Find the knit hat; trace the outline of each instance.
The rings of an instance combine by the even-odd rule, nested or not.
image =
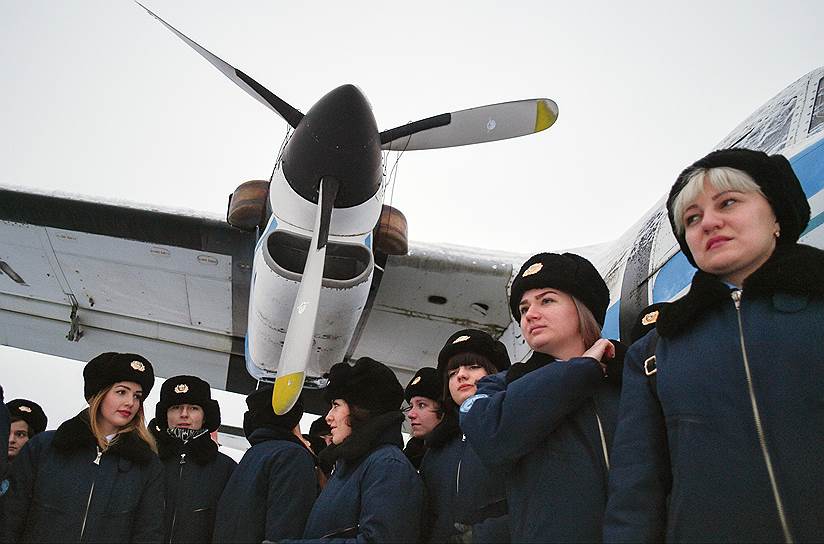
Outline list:
[[[33,434],[32,436],[44,431],[47,425],[47,417],[41,406],[27,399],[14,399],[5,404],[12,420],[22,420],[26,422],[31,429]]]
[[[298,398],[293,407],[283,415],[276,415],[272,405],[272,399],[273,385],[268,384],[247,396],[246,401],[248,410],[244,415],[243,428],[247,439],[255,429],[262,427],[276,427],[290,431],[299,423],[303,413],[303,406],[302,397]]]
[[[154,373],[151,363],[140,355],[128,353],[105,352],[97,356],[87,363],[83,371],[84,383],[84,395],[87,400],[112,384],[123,381],[135,382],[141,385],[144,399],[147,398],[154,384]]]
[[[393,372],[385,365],[368,357],[361,357],[352,366],[347,363],[339,363],[332,366],[328,374],[329,384],[325,390],[324,397],[328,402],[338,399],[342,399],[348,403],[377,414],[399,410],[404,397],[403,389]]]
[[[419,369],[407,385],[404,391],[404,399],[409,403],[412,397],[418,396],[428,398],[440,402],[443,391],[443,387],[439,371],[435,368],[429,367],[424,367]]]
[[[671,189],[666,206],[673,233],[675,233],[682,251],[692,265],[697,267],[683,234],[677,235],[676,223],[681,220],[673,216],[673,205],[676,198],[684,188],[688,180],[696,170],[723,167],[738,169],[748,174],[760,188],[770,205],[781,228],[781,235],[777,240],[777,244],[795,244],[810,220],[810,207],[799,180],[787,159],[783,156],[778,154],[770,156],[763,152],[740,148],[731,148],[712,152],[685,169],[678,177]]]
[[[465,329],[457,332],[449,337],[438,355],[438,373],[442,380],[445,374],[448,362],[454,356],[461,353],[473,353],[487,358],[499,372],[507,369],[510,365],[510,360],[505,346],[486,332],[475,329]]]
[[[167,413],[169,407],[184,404],[199,405],[204,411],[203,427],[213,432],[219,429],[221,421],[220,410],[218,402],[212,399],[210,387],[207,382],[195,376],[182,375],[167,379],[161,386],[160,399],[156,406],[156,425],[162,429],[168,428]]]
[[[570,253],[559,254],[553,253],[539,253],[525,262],[513,281],[509,300],[511,313],[516,321],[520,322],[519,304],[524,293],[529,290],[540,288],[554,288],[573,296],[585,305],[592,313],[599,325],[603,327],[610,298],[609,291],[602,277],[590,261],[578,255]]]

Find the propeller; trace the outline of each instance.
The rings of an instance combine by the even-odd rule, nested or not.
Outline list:
[[[313,339],[318,309],[331,216],[339,187],[339,181],[332,177],[323,177],[320,183],[319,197],[312,239],[308,253],[304,270],[289,322],[272,395],[272,406],[276,414],[283,415],[291,409],[300,395],[305,378],[305,371],[313,346]]]
[[[280,115],[289,125],[295,128],[303,117],[302,113],[278,97],[248,75],[230,65],[195,42],[180,32],[140,2],[135,2],[190,46],[208,61],[249,94],[268,108]]]
[[[543,131],[553,125],[558,115],[558,106],[554,101],[544,98],[515,101],[483,106],[435,116],[381,132],[381,149],[386,150],[419,150],[461,146],[513,138]]]

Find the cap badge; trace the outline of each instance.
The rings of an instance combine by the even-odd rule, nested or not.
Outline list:
[[[469,340],[470,340],[471,337],[467,335],[462,335],[453,341],[452,344],[455,344]]]
[[[538,273],[543,267],[543,263],[537,262],[528,267],[523,273],[521,277],[526,277]]]
[[[30,413],[32,412],[32,409],[29,407],[25,405],[22,405],[18,407],[19,411]]]
[[[174,389],[175,393],[181,394],[185,393],[189,391],[189,388],[187,384],[183,383],[176,385]]]
[[[138,361],[134,360],[136,361],[132,361],[130,365],[132,369],[133,369],[140,372],[144,372],[145,370],[145,366],[142,362]]]
[[[415,385],[421,381],[421,376],[416,376],[412,381],[410,385]]]
[[[658,310],[648,313],[642,318],[641,323],[644,326],[656,323],[659,314]]]

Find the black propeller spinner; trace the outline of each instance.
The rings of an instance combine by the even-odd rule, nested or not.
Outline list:
[[[325,177],[333,177],[339,182],[339,188],[334,203],[335,208],[345,208],[362,204],[374,196],[380,188],[382,182],[381,149],[380,136],[372,110],[364,94],[354,85],[348,84],[336,88],[325,95],[305,114],[298,124],[282,155],[282,169],[287,182],[301,197],[314,203],[318,203],[318,191],[321,179]]]

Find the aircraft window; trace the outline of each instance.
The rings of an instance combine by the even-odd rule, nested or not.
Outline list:
[[[809,134],[813,134],[823,129],[824,127],[824,78],[823,76],[818,85],[816,96],[810,123]]]
[[[737,139],[733,146],[760,150],[770,154],[774,153],[784,147],[788,138],[794,110],[798,101],[796,96],[791,96],[772,108],[768,109],[764,116],[751,126],[745,134]]]

